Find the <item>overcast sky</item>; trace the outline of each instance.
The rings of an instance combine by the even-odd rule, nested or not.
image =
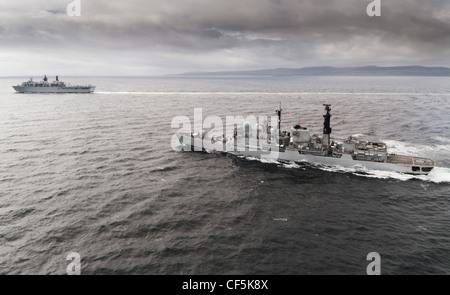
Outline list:
[[[81,16],[67,16],[66,9],[71,0],[0,0],[0,76],[63,75],[160,75],[196,71],[245,70],[286,67],[377,65],[381,66],[400,65],[450,66],[450,0],[381,0],[381,16],[369,17],[366,12],[367,5],[372,1],[362,0],[89,0],[81,0]]]

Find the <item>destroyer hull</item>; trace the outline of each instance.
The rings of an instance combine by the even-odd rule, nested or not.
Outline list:
[[[17,92],[22,93],[90,93],[94,92],[96,86],[84,87],[34,87],[13,86],[13,87]]]
[[[407,174],[420,175],[426,175],[438,164],[431,160],[417,157],[401,156],[407,158],[407,161],[393,163],[388,160],[387,162],[377,162],[358,160],[353,159],[351,154],[344,154],[340,157],[327,156],[301,153],[297,150],[270,148],[262,148],[254,146],[238,146],[229,142],[212,142],[198,138],[194,138],[188,135],[177,134],[180,143],[186,146],[191,150],[198,151],[209,151],[224,152],[239,156],[252,157],[260,159],[292,162],[301,163],[308,163],[316,165],[331,166],[335,166],[347,168],[373,170],[389,171]]]

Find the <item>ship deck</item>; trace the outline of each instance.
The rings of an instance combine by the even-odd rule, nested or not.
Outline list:
[[[401,155],[396,155],[392,154],[388,156],[388,163],[392,163],[397,164],[404,165],[431,166],[435,166],[438,164],[433,160],[425,158],[416,157]]]

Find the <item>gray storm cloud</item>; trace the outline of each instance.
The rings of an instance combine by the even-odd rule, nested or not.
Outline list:
[[[155,75],[191,71],[255,69],[279,67],[296,67],[329,65],[333,66],[384,65],[409,65],[414,64],[448,66],[450,53],[450,1],[438,0],[427,1],[411,0],[399,1],[381,0],[381,17],[370,17],[365,13],[369,0],[312,0],[306,1],[282,0],[183,0],[149,1],[140,0],[126,1],[81,0],[81,16],[70,17],[66,13],[66,7],[71,1],[58,0],[40,1],[23,0],[19,1],[0,1],[0,75],[24,75],[36,73],[57,71],[62,74],[93,75],[100,74],[133,75]]]

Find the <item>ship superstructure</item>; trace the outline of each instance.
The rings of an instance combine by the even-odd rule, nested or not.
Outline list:
[[[49,82],[47,76],[45,75],[42,81],[38,82],[34,82],[32,78],[28,81],[22,83],[22,84],[14,86],[13,87],[17,92],[22,93],[91,93],[95,91],[95,86],[89,85],[67,85],[62,81],[60,81],[58,75],[53,82]]]

